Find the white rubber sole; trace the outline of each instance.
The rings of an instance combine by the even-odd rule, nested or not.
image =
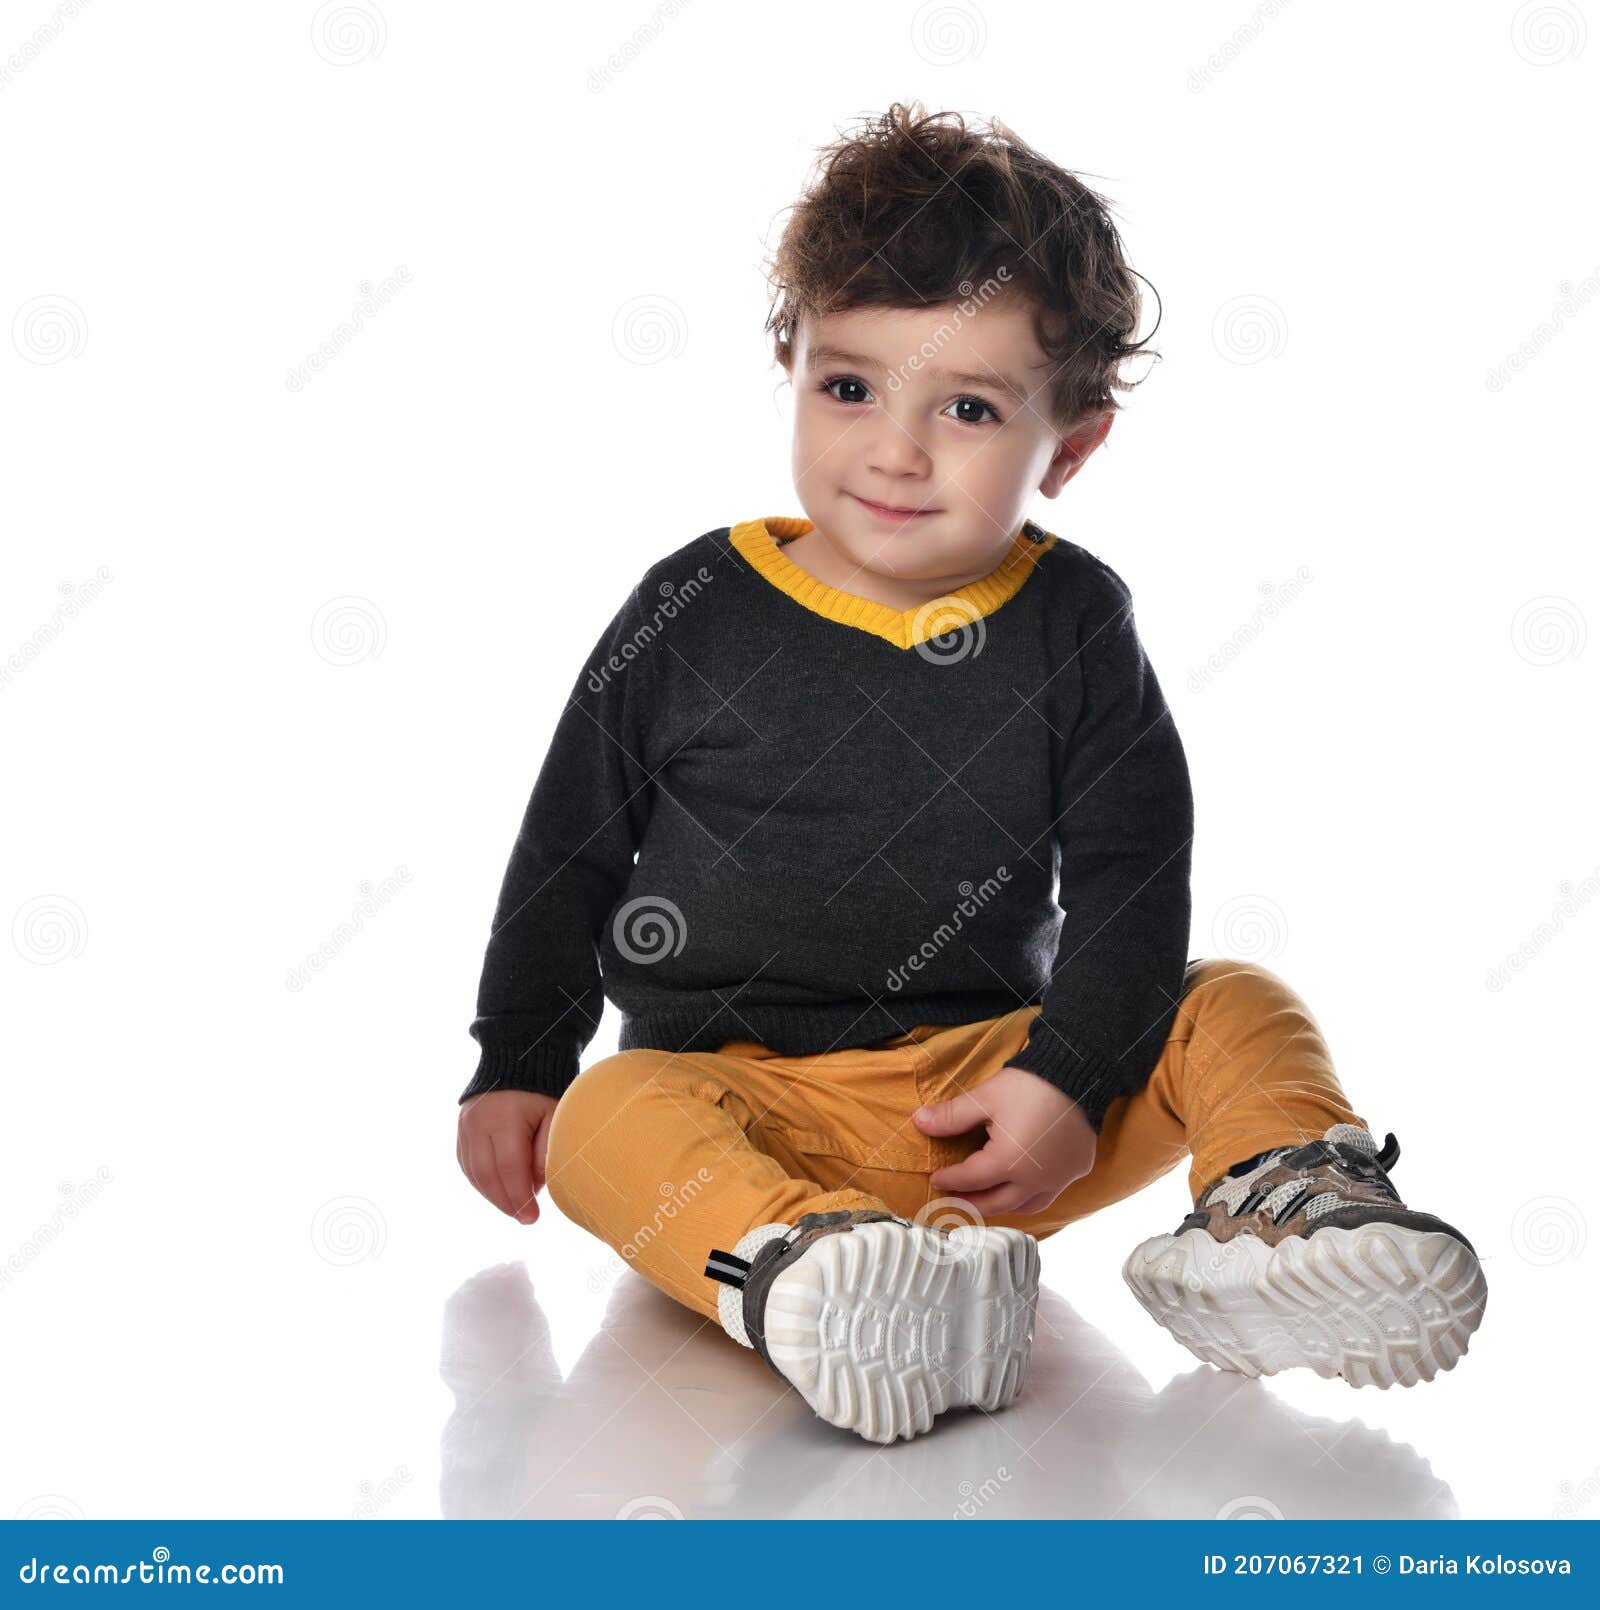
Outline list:
[[[947,1235],[927,1226],[882,1220],[821,1237],[775,1279],[767,1294],[763,1316],[764,1340],[774,1362],[820,1418],[883,1444],[929,1431],[937,1414],[968,1404],[991,1412],[1009,1405],[1020,1392],[1029,1364],[1039,1284],[1039,1243],[1023,1231],[1001,1227],[960,1226]]]
[[[1217,1366],[1257,1377],[1297,1366],[1359,1386],[1412,1386],[1456,1365],[1483,1316],[1488,1292],[1481,1265],[1470,1249],[1452,1235],[1370,1222],[1353,1228],[1329,1226],[1273,1246],[1248,1233],[1220,1244],[1201,1228],[1152,1238],[1133,1249],[1123,1268],[1124,1279],[1147,1311],[1195,1355]]]

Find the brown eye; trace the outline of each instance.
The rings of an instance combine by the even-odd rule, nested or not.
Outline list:
[[[950,406],[955,408],[969,407],[986,412],[993,417],[994,422],[1000,422],[998,413],[993,407],[982,399],[971,396],[957,398]],[[989,422],[981,417],[975,418],[960,415],[960,422],[972,424],[981,424]]]
[[[867,392],[865,385],[853,376],[835,376],[821,382],[819,389],[835,397],[836,400],[847,403],[863,401],[865,397],[860,398],[839,396],[833,389],[837,386],[855,387],[863,393]]]

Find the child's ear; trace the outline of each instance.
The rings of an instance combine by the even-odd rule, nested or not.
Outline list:
[[[1073,428],[1059,439],[1056,450],[1040,483],[1039,490],[1045,497],[1054,498],[1104,440],[1113,423],[1114,415],[1110,409]]]

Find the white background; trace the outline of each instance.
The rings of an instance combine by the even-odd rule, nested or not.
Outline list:
[[[1593,491],[1600,270],[1592,159],[1600,139],[1600,44],[1581,5],[852,5],[626,4],[80,5],[73,15],[32,0],[0,6],[4,571],[0,599],[4,1118],[0,1125],[0,1515],[286,1516],[615,1513],[950,1513],[975,1490],[986,1514],[1207,1514],[1244,1496],[1290,1514],[1600,1515],[1594,1340],[1596,1056],[1589,1018],[1600,937],[1594,746],[1600,580]],[[520,1228],[473,1193],[454,1162],[455,1101],[476,1060],[466,1029],[495,896],[527,793],[580,660],[645,566],[707,529],[798,508],[788,476],[787,397],[767,349],[762,265],[819,143],[908,96],[1003,121],[1110,197],[1134,263],[1162,295],[1161,361],[1088,469],[1033,516],[1119,570],[1186,743],[1197,796],[1193,954],[1248,956],[1280,971],[1316,1010],[1357,1109],[1403,1141],[1398,1188],[1475,1239],[1490,1281],[1488,1316],[1459,1367],[1427,1386],[1382,1394],[1296,1374],[1255,1383],[1203,1367],[1145,1317],[1119,1279],[1125,1251],[1187,1211],[1182,1173],[1048,1242],[1035,1375],[1012,1415],[883,1452],[796,1417],[754,1360],[668,1303],[554,1210]],[[407,283],[298,391],[286,377],[402,267]],[[616,1047],[612,1009],[588,1059]]]

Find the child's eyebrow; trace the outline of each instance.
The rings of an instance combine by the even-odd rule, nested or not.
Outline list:
[[[925,371],[936,378],[964,385],[998,389],[1004,391],[1020,404],[1026,404],[1029,396],[1016,382],[1002,374],[986,374],[964,371],[952,371],[930,368]],[[825,345],[817,345],[808,349],[808,361],[821,364],[838,363],[870,370],[883,368],[878,361],[864,355]]]
[[[955,372],[931,369],[930,374],[959,384],[998,389],[1006,392],[1020,404],[1026,404],[1029,398],[1022,387],[1005,375],[997,372],[985,375],[971,372]]]

